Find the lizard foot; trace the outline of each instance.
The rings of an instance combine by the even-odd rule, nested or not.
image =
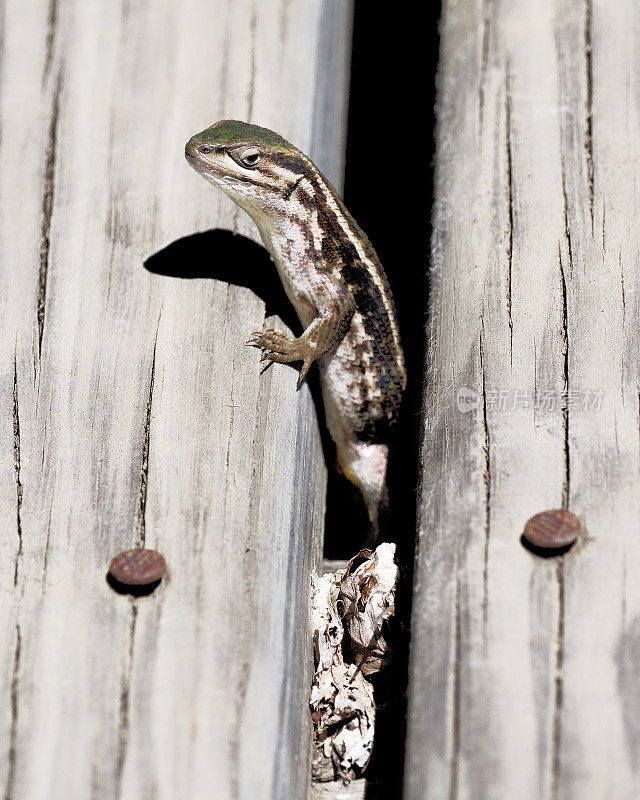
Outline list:
[[[295,338],[281,331],[270,329],[265,331],[254,332],[245,345],[256,347],[262,350],[261,362],[267,360],[279,363],[289,363],[297,361],[304,361],[298,381],[297,389],[300,388],[315,357],[309,344],[301,337]]]
[[[246,343],[246,345],[256,347],[262,350],[262,360],[270,359],[279,363],[287,363],[298,360],[304,360],[304,355],[301,351],[302,349],[299,345],[299,339],[292,337],[288,334],[281,331],[273,330],[263,330],[265,331],[254,332]]]

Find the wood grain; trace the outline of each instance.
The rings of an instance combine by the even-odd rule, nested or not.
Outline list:
[[[315,782],[312,783],[311,800],[364,800],[369,797],[375,800],[375,796],[371,794],[371,786],[365,778],[361,778],[346,785],[339,781],[334,781],[325,783]]]
[[[640,696],[637,677],[640,622],[640,528],[638,185],[640,174],[640,8],[634,3],[597,0],[454,0],[444,3],[441,29],[432,295],[428,336],[421,517],[413,615],[406,800],[473,798],[485,800],[563,798],[632,800],[640,795]],[[537,511],[564,506],[578,514],[586,531],[580,543],[561,559],[540,559],[518,542],[526,520]],[[471,399],[465,411],[458,408],[459,390],[466,388]]]
[[[2,671],[0,677],[0,782],[4,798],[210,798],[266,798],[307,798],[310,733],[307,702],[312,672],[308,619],[310,572],[316,568],[323,528],[325,471],[309,389],[295,393],[296,371],[279,365],[260,375],[259,353],[243,344],[265,321],[265,305],[250,289],[211,279],[184,279],[147,272],[142,262],[173,241],[210,228],[226,228],[258,240],[251,221],[189,169],[182,154],[188,137],[220,118],[241,118],[274,128],[312,154],[321,126],[333,123],[316,160],[341,185],[346,99],[345,79],[350,29],[350,3],[314,0],[293,4],[286,0],[89,3],[72,0],[33,0],[27,12],[17,0],[4,0],[0,14],[0,451],[0,563]],[[109,561],[119,550],[145,544],[164,553],[170,573],[153,595],[135,599],[115,594],[104,580]],[[331,36],[320,28],[331,18]]]

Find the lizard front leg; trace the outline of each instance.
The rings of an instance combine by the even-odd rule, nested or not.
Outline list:
[[[293,337],[286,333],[272,329],[254,332],[246,344],[262,349],[262,359],[280,363],[303,361],[296,389],[301,387],[312,363],[342,340],[349,328],[355,309],[355,303],[347,287],[340,287],[340,291],[332,292],[329,297],[324,297],[323,308],[317,310],[317,315],[300,337]]]

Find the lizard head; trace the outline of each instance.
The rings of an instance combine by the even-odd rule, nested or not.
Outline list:
[[[284,206],[297,186],[307,173],[310,163],[302,153],[278,134],[268,129],[236,120],[223,120],[192,137],[185,147],[185,156],[189,164],[206,179],[229,196],[254,218],[275,213],[283,213]]]

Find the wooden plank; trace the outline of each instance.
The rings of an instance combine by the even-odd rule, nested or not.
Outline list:
[[[325,783],[313,782],[312,785],[311,800],[364,800],[370,790],[367,780],[363,778],[354,781],[346,785],[339,781],[334,781]]]
[[[434,798],[637,798],[640,794],[637,660],[640,624],[640,587],[634,576],[640,567],[640,474],[639,441],[637,182],[640,176],[639,54],[640,8],[634,3],[593,0],[446,0],[442,15],[433,254],[434,273],[428,338],[421,516],[413,613],[409,726],[405,783],[407,800]],[[564,505],[580,516],[586,532],[580,544],[560,559],[540,559],[518,543],[525,521],[536,512]]]
[[[173,241],[208,228],[227,228],[257,240],[257,232],[232,202],[206,185],[184,163],[183,145],[192,134],[220,118],[235,117],[268,125],[312,152],[319,125],[318,108],[330,107],[335,128],[317,159],[340,186],[346,103],[345,82],[332,79],[348,62],[351,3],[229,0],[95,4],[69,0],[34,0],[27,15],[18,0],[2,2],[0,66],[0,407],[0,527],[1,645],[5,654],[0,682],[0,782],[8,798],[207,798],[260,798],[308,797],[310,733],[307,699],[313,670],[308,621],[310,574],[318,559],[323,527],[325,471],[309,390],[295,393],[296,370],[276,366],[260,376],[258,352],[243,345],[251,332],[265,325],[265,305],[250,289],[210,279],[187,280],[146,271],[142,261]],[[109,560],[118,551],[141,543],[165,553],[170,574],[153,595],[135,599],[115,594],[104,580]],[[319,29],[330,18],[332,37]],[[328,54],[339,64],[325,70]],[[237,260],[238,275],[251,266]]]

